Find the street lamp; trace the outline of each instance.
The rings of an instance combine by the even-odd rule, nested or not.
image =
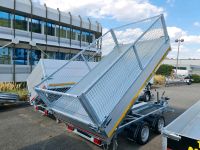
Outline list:
[[[178,49],[177,56],[176,69],[176,78],[178,76],[177,73],[178,67],[178,63],[179,53],[180,43],[185,41],[183,40],[185,39],[176,39],[175,42],[178,43]]]

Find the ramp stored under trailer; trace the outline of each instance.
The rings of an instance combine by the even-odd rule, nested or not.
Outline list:
[[[170,49],[169,39],[165,24],[163,15],[158,15],[160,16],[153,17],[112,29],[107,32],[101,37],[79,53],[56,71],[41,82],[35,89],[39,95],[50,109],[55,116],[64,122],[72,124],[80,129],[82,129],[88,133],[92,134],[104,141],[109,141],[113,136],[117,128],[133,105],[137,98],[138,94],[157,67],[160,62],[167,54]],[[62,75],[62,70],[66,69],[77,57],[82,57],[89,71],[80,81],[75,84],[68,90],[59,91],[48,89],[44,89],[43,86],[49,82],[52,84],[51,80],[55,78],[68,81],[68,74]],[[101,42],[101,52],[108,53],[93,69],[88,65],[88,61],[84,58],[84,53],[91,48],[99,44]]]

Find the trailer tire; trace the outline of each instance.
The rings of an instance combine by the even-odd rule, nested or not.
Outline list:
[[[157,134],[161,134],[162,130],[165,125],[165,120],[163,116],[159,116],[154,119],[156,119],[155,122],[154,132]]]
[[[151,100],[151,95],[150,91],[146,91],[144,94],[144,102],[147,102]]]
[[[146,144],[149,140],[150,131],[149,124],[145,122],[141,122],[143,123],[139,124],[139,129],[137,135],[136,142],[141,145],[142,145]]]

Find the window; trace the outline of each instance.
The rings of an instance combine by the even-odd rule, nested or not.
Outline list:
[[[60,26],[60,37],[65,38],[67,37],[67,33],[69,29],[69,28],[62,26]],[[59,26],[57,26],[56,31],[56,36],[59,37]]]
[[[30,53],[29,58],[31,66],[32,65],[36,65],[39,61],[41,57],[41,51],[37,50],[32,50]]]
[[[26,49],[18,48],[16,49],[15,50],[14,56],[16,58],[14,60],[15,64],[20,65],[27,65],[27,50]]]
[[[69,40],[71,36],[70,33],[70,28],[67,28],[67,37]]]
[[[91,43],[93,42],[93,34],[91,33],[87,33],[86,36],[86,42]]]
[[[72,29],[71,38],[73,40],[77,39],[76,38],[76,33],[74,29]]]
[[[81,36],[80,31],[80,30],[73,29],[72,31],[72,35],[71,39],[76,40],[80,40],[80,34]]]
[[[82,36],[81,40],[85,42],[86,42],[86,37],[88,33],[86,32],[82,32],[81,38]]]
[[[30,32],[32,27],[32,32],[39,33],[41,33],[41,21],[36,19],[32,19],[32,24],[31,26],[31,21],[29,22],[30,30],[29,28]]]
[[[66,38],[66,34],[67,28],[65,27],[61,27],[60,30],[60,37]]]
[[[71,59],[71,55],[72,54],[68,53],[66,54],[65,55],[65,60],[70,60]]]
[[[65,60],[65,53],[60,52],[56,52],[56,59],[63,60]]]
[[[100,56],[96,56],[95,58],[94,56],[94,61],[97,62],[98,62],[102,59],[101,58]]]
[[[15,15],[15,28],[18,29],[27,31],[27,18],[23,16]]]
[[[47,59],[55,59],[55,52],[46,51],[48,52],[46,52],[47,56]]]
[[[45,26],[45,34],[53,36],[55,36],[55,26],[56,28],[55,24],[51,23],[47,23]]]
[[[0,11],[0,26],[6,27],[10,27],[11,25],[11,21],[10,14],[5,12]]]
[[[7,48],[2,48],[4,49],[0,49],[0,64],[11,64],[11,49]]]

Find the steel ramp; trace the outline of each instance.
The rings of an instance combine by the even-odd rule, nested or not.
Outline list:
[[[44,80],[35,88],[40,97],[47,102],[49,107],[56,117],[64,121],[72,124],[99,136],[103,139],[107,139],[111,138],[116,129],[132,106],[137,98],[139,93],[147,81],[158,66],[163,58],[165,57],[170,49],[169,39],[164,21],[163,15],[161,15],[116,28],[110,30],[87,48],[83,50],[70,61],[61,67],[55,72]],[[85,62],[85,65],[88,66],[83,54],[91,47],[97,46],[101,41],[102,43],[101,51],[105,51],[110,50],[110,53],[103,57],[103,59],[93,68],[88,67],[89,72],[76,84],[66,92],[43,89],[42,84],[56,75],[65,68],[78,57],[81,56]]]

